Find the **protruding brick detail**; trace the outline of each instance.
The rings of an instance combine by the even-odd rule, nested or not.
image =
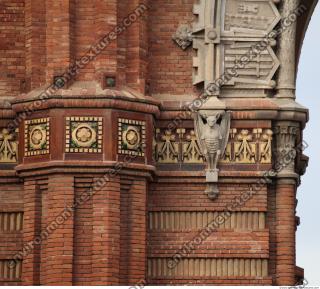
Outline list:
[[[145,11],[143,16],[136,22],[132,24],[128,30],[127,39],[127,60],[126,79],[128,84],[133,88],[142,93],[145,93],[147,70],[147,66],[148,64],[147,60],[148,46],[147,19],[148,11]],[[127,13],[131,13],[140,5],[143,9],[142,3],[147,10],[148,0],[132,0],[128,2],[128,6]]]
[[[120,184],[119,177],[112,177],[99,191],[94,192],[93,199],[92,224],[93,228],[92,241],[92,280],[91,285],[114,285],[119,283],[119,267],[120,245]],[[95,181],[99,181],[98,177]]]
[[[40,261],[39,257],[40,257],[39,247],[37,246],[33,247],[33,243],[35,239],[39,234],[41,222],[41,200],[40,191],[38,186],[35,180],[26,180],[24,183],[24,219],[23,242],[24,245],[29,244],[28,249],[28,253],[23,257],[22,274],[22,285],[40,285],[39,272],[40,274]]]
[[[276,286],[286,286],[295,284],[295,272],[296,268],[295,263],[295,210],[296,190],[295,185],[285,184],[278,183],[276,187],[276,238],[277,242],[276,257]]]
[[[85,1],[74,1],[77,3],[74,7],[74,13],[76,16],[73,21],[74,29],[74,36],[72,46],[72,51],[73,49],[75,59],[81,59],[89,49],[91,45],[95,44],[97,42],[97,38],[95,26],[96,4],[102,1]],[[94,76],[95,70],[95,66],[94,62],[89,62],[83,69],[78,71],[78,73],[75,77],[75,79],[80,80],[91,80]],[[92,33],[93,30],[96,33]]]
[[[46,272],[46,279],[43,285],[72,285],[73,269],[73,245],[74,223],[73,211],[65,210],[74,203],[74,176],[60,175],[50,175],[48,180],[47,213],[47,217],[46,224],[51,228],[47,237],[46,256],[46,262],[41,265],[45,266]]]
[[[275,186],[270,186],[268,192],[268,206],[267,221],[269,229],[269,256],[270,254],[269,263],[269,273],[273,278],[273,282],[274,286],[276,283],[276,273],[277,251],[277,238],[276,217],[276,190]]]
[[[58,1],[48,0],[46,3],[46,15],[47,27],[46,36],[47,58],[47,83],[53,84],[53,76],[61,76],[69,67],[73,62],[72,40],[74,39],[73,23],[74,24],[73,16],[76,11],[73,9],[75,0],[56,0]]]
[[[147,195],[146,188],[146,179],[138,179],[133,180],[132,184],[128,192],[129,198],[127,214],[128,230],[126,234],[127,236],[127,246],[128,250],[127,259],[131,261],[127,263],[127,274],[123,277],[127,279],[126,284],[133,285],[145,280],[146,276],[146,206]]]
[[[97,44],[111,32],[117,24],[117,1],[99,0],[95,2],[95,27],[94,27],[96,39],[95,40],[95,44]],[[117,66],[117,44],[116,37],[113,37],[113,40],[108,43],[105,47],[101,42],[98,46],[102,51],[98,54],[96,59],[95,64],[96,79],[102,79],[104,74],[112,75],[116,76]],[[89,34],[92,34],[92,31],[88,31]]]
[[[45,72],[46,64],[46,2],[42,0],[25,0],[25,21],[26,43],[26,75],[25,92],[29,91],[28,90],[37,88],[45,83],[46,71]]]
[[[93,228],[92,224],[93,216],[92,211],[93,207],[92,198],[77,207],[74,213],[74,248],[73,271],[73,285],[76,286],[91,285],[92,265],[92,242]],[[75,177],[75,198],[76,200],[80,199],[82,195],[87,193],[90,189],[92,185],[93,181],[93,177]]]

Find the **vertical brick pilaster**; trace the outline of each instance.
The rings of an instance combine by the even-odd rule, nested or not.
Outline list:
[[[24,184],[24,217],[23,240],[23,244],[25,249],[27,253],[23,255],[22,278],[22,285],[39,285],[39,246],[34,244],[34,242],[39,233],[41,221],[41,204],[40,206],[41,197],[35,180],[26,180]]]
[[[31,89],[37,88],[45,83],[45,75],[46,53],[46,7],[45,1],[39,0],[26,0],[25,5],[25,20],[26,42],[26,77],[30,80],[30,84],[26,85]]]
[[[127,40],[127,60],[126,75],[127,83],[133,88],[141,92],[141,93],[145,93],[145,82],[147,71],[147,62],[148,40],[147,11],[143,8],[147,8],[148,0],[139,1],[137,0],[129,1],[128,10],[128,14],[133,14],[135,11],[137,14],[137,20],[131,24],[128,29]],[[138,7],[140,7],[142,11],[137,11]]]
[[[47,206],[48,210],[47,215],[48,216],[47,223],[48,233],[46,249],[46,255],[47,259],[46,264],[46,284],[42,285],[72,285],[73,261],[73,244],[74,218],[72,210],[67,210],[74,202],[74,176],[58,175],[53,175],[49,177],[48,188]]]
[[[115,285],[119,284],[119,267],[120,245],[120,182],[119,177],[112,177],[102,188],[94,192],[93,199],[92,223],[93,227],[92,248],[92,285]],[[95,179],[95,182],[99,182],[99,179]]]
[[[146,218],[146,214],[147,210],[146,206],[146,179],[137,179],[133,181],[131,188],[129,192],[130,196],[130,201],[128,211],[128,220],[130,217],[130,225],[128,229],[128,268],[127,285],[133,285],[139,283],[146,278]]]
[[[269,268],[268,273],[272,276],[273,282],[274,284],[276,281],[276,273],[277,251],[277,239],[276,218],[276,189],[274,185],[273,185],[268,188],[268,216],[269,238]]]
[[[96,41],[98,48],[99,52],[95,61],[96,78],[100,79],[105,74],[116,75],[118,46],[117,43],[116,36],[114,36],[105,43],[101,43],[101,40],[106,37],[109,33],[113,31],[117,24],[117,1],[99,0],[95,0],[96,13],[95,18],[95,29]]]
[[[276,234],[277,244],[276,267],[276,286],[287,286],[295,284],[295,211],[296,189],[294,184],[287,183],[282,180],[278,180],[276,191]]]
[[[73,59],[73,45],[72,41],[74,38],[74,30],[73,32],[74,24],[74,0],[69,0],[65,1],[59,0],[54,1],[52,0],[48,0],[46,3],[46,12],[47,28],[46,32],[47,62],[47,82],[52,83],[54,75],[63,75],[72,63]]]

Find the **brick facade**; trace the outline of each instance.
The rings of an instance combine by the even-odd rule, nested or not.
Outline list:
[[[0,285],[162,285],[175,284],[242,285],[294,285],[303,278],[303,269],[297,267],[295,258],[296,204],[296,190],[307,163],[307,158],[300,149],[286,167],[266,180],[265,173],[276,168],[281,153],[289,147],[282,147],[283,139],[294,149],[303,141],[303,130],[308,119],[308,111],[291,100],[289,105],[276,97],[274,89],[262,89],[267,97],[262,97],[258,90],[250,89],[250,95],[222,97],[231,115],[231,128],[225,156],[219,165],[219,197],[211,201],[205,193],[205,159],[198,150],[192,113],[183,108],[201,92],[201,88],[192,84],[193,59],[196,55],[192,47],[183,50],[171,39],[179,25],[192,24],[195,19],[193,8],[196,1],[190,0],[157,1],[153,0],[90,1],[80,0],[18,0],[12,1],[2,0],[0,4],[0,273]],[[227,211],[227,216],[214,231],[186,253],[182,250],[215,219]],[[306,13],[298,19],[296,45],[298,52],[313,5],[306,5]],[[61,76],[67,81],[58,87]]]

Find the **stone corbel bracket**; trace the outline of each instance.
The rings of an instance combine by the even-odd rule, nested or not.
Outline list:
[[[210,97],[208,101],[195,113],[195,129],[202,153],[205,157],[207,163],[206,176],[206,182],[207,184],[205,192],[212,201],[217,198],[219,194],[218,181],[219,170],[217,167],[219,162],[223,157],[228,141],[230,129],[231,114],[228,110],[227,112],[224,103],[215,97]]]

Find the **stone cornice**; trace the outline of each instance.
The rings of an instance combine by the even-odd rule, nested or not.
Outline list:
[[[129,111],[142,112],[152,114],[157,116],[160,112],[159,109],[160,103],[157,101],[150,98],[146,99],[135,99],[123,96],[114,96],[110,95],[92,96],[93,97],[78,95],[80,96],[65,96],[58,95],[54,96],[51,96],[42,101],[37,98],[29,98],[17,99],[12,102],[12,109],[17,113],[25,111],[26,107],[34,105],[36,108],[34,109],[35,111],[47,109],[58,108],[109,108],[125,110]]]
[[[103,174],[110,173],[110,175],[128,175],[150,177],[150,173],[155,172],[155,167],[150,165],[141,164],[133,163],[124,163],[113,161],[98,162],[92,161],[67,161],[63,162],[55,161],[51,161],[49,162],[35,163],[18,165],[15,169],[20,177],[41,176],[51,174],[61,173],[66,174],[70,173],[73,174],[99,174],[99,175]],[[117,170],[117,167],[121,167],[122,168]]]

